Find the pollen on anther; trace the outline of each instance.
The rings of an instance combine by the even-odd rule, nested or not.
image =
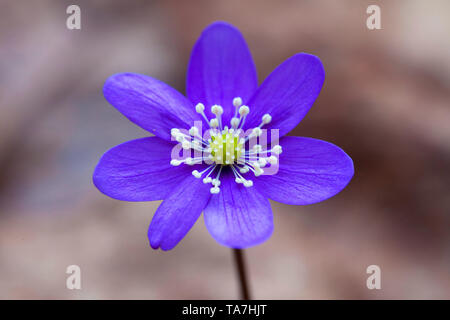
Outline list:
[[[239,108],[239,113],[241,116],[245,116],[245,115],[249,114],[250,110],[248,106],[244,105]]]
[[[281,154],[282,152],[282,147],[279,145],[277,145],[272,148],[272,152],[276,154]]]
[[[242,99],[239,97],[235,97],[233,100],[233,105],[238,108],[239,107],[242,105]]]
[[[197,127],[191,127],[189,131],[189,133],[192,137],[193,136],[197,135],[199,131]]]
[[[249,138],[262,136],[262,127],[272,121],[272,117],[269,113],[262,116],[262,121],[259,126],[255,127],[250,130],[250,135],[241,136],[246,131],[245,124],[246,118],[250,111],[249,106],[245,105],[240,97],[235,97],[232,102],[235,109],[234,115],[228,125],[225,124],[222,117],[224,110],[221,105],[215,104],[211,106],[211,113],[216,116],[209,120],[204,111],[206,106],[199,102],[195,107],[196,112],[199,113],[210,127],[210,138],[202,138],[201,133],[198,128],[193,126],[186,133],[177,128],[172,128],[170,132],[172,138],[180,143],[183,149],[187,150],[191,149],[202,152],[200,156],[196,153],[195,158],[188,157],[184,159],[174,159],[170,161],[170,165],[177,166],[181,164],[188,165],[195,165],[204,162],[210,166],[201,171],[195,170],[191,172],[194,177],[201,179],[205,184],[212,183],[210,190],[211,194],[218,194],[220,190],[221,181],[219,180],[222,170],[225,166],[229,166],[233,172],[235,177],[235,182],[244,186],[249,187],[253,186],[253,181],[245,178],[243,175],[251,171],[256,177],[264,174],[264,168],[269,164],[271,165],[279,163],[278,155],[283,151],[280,145],[276,145],[269,150],[257,144],[246,150],[246,145]]]
[[[211,112],[216,115],[221,115],[223,112],[223,108],[219,105],[213,105],[211,108]]]
[[[271,114],[265,114],[262,118],[262,122],[265,124],[267,124],[271,122],[272,118],[270,115]]]
[[[217,128],[219,125],[218,119],[216,118],[214,118],[210,120],[210,127],[215,128]]]
[[[199,171],[195,170],[193,170],[192,173],[193,176],[197,178],[201,178],[201,173]]]
[[[203,113],[203,112],[205,108],[205,107],[202,103],[198,103],[195,108],[197,113]]]

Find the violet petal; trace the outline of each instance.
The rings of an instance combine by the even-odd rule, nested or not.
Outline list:
[[[179,184],[182,180],[191,175],[192,167],[186,165],[182,165],[175,167],[170,165],[171,155],[171,151],[174,145],[156,137],[149,137],[126,142],[115,147],[106,152],[101,158],[95,169],[93,176],[94,183],[101,192],[113,198],[126,201],[147,201],[160,200],[165,198],[175,186]]]
[[[188,232],[192,227],[200,215],[207,203],[211,195],[209,190],[210,186],[203,183],[201,179],[197,179],[192,176],[186,178],[176,186],[174,186],[172,191],[168,197],[164,200],[155,213],[148,230],[148,236],[150,244],[153,249],[161,248],[163,250],[169,250],[175,247],[179,242]]]
[[[281,137],[290,131],[302,120],[313,104],[319,94],[323,84],[325,75],[322,63],[317,57],[309,54],[301,53],[293,56],[285,61],[274,70],[264,81],[249,101],[250,112],[246,120],[245,128],[252,128],[259,125],[264,114],[268,113],[272,116],[272,120],[270,124],[264,126],[263,129],[279,129],[279,136]]]
[[[281,139],[280,144],[283,149],[279,159],[279,171],[274,175],[263,175],[255,179],[254,184],[256,188],[270,199],[283,203],[297,205],[306,205],[322,201],[333,196],[342,190],[350,181],[354,173],[353,161],[342,149],[328,142],[311,138],[289,136]]]
[[[215,104],[221,105],[224,109],[224,113],[222,116],[224,125],[229,125],[229,121],[234,114],[235,107],[232,104],[233,98],[240,96],[245,103],[255,91],[257,87],[257,78],[256,69],[251,54],[245,41],[239,30],[230,24],[223,22],[216,22],[207,27],[203,32],[193,48],[188,68],[186,85],[187,95],[193,104],[202,103],[206,106],[205,112],[209,119],[214,117],[210,111],[210,107]]]
[[[269,201],[254,187],[245,187],[241,184],[237,184],[234,180],[234,176],[230,170],[226,170],[221,178],[220,192],[212,196],[207,206],[204,211],[204,218],[206,226],[213,238],[218,242],[223,245],[234,248],[244,248],[256,245],[263,242],[269,238],[273,230],[273,217],[271,207]]]
[[[138,125],[144,129],[165,140],[171,141],[171,128],[177,128],[189,129],[193,125],[195,120],[201,121],[199,116],[195,111],[194,107],[189,100],[176,90],[164,83],[148,76],[130,73],[122,73],[114,75],[107,79],[103,89],[104,95],[108,102],[116,108],[131,121]]]

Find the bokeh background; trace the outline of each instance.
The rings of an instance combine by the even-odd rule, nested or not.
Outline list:
[[[253,298],[262,299],[450,299],[450,1],[444,0],[352,1],[251,0],[157,1],[25,1],[0,0],[0,299],[238,299],[238,287],[231,251],[215,242],[209,235],[201,218],[183,241],[171,252],[154,251],[148,246],[146,231],[159,202],[125,203],[108,198],[96,190],[91,181],[92,172],[102,153],[121,142],[148,135],[110,106],[102,96],[102,85],[107,77],[118,72],[138,72],[156,77],[184,92],[185,71],[192,45],[204,27],[215,20],[226,20],[236,25],[243,33],[253,54],[261,81],[280,63],[298,51],[318,55],[324,63],[327,76],[322,92],[310,112],[291,134],[313,137],[333,142],[343,148],[354,159],[356,174],[348,187],[334,198],[311,206],[291,206],[273,203],[275,230],[271,239],[262,245],[246,250]],[[80,265],[82,274],[82,290],[66,290],[66,267],[72,264]],[[382,31],[366,29],[366,9],[370,3],[381,6]],[[368,290],[366,286],[366,267],[372,264],[380,265],[382,275],[382,290]],[[71,3],[81,6],[82,30],[66,29],[66,9]]]

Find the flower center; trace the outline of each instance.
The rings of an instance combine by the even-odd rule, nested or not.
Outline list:
[[[244,139],[240,139],[238,131],[235,131],[232,129],[225,128],[224,130],[213,133],[212,132],[211,141],[209,144],[211,159],[213,161],[217,164],[229,165],[235,162],[235,160],[240,159],[242,154],[244,151]]]
[[[242,104],[242,99],[237,97],[232,100],[235,107],[235,113],[230,122],[230,129],[227,125],[222,129],[222,120],[223,108],[218,105],[213,105],[210,110],[216,117],[209,120],[206,116],[204,112],[205,107],[202,103],[198,103],[195,108],[197,113],[201,114],[211,128],[206,135],[209,134],[209,138],[204,138],[200,135],[197,127],[191,127],[188,133],[183,133],[179,128],[172,128],[171,133],[172,137],[181,144],[182,148],[190,151],[194,153],[195,157],[187,157],[182,160],[172,159],[170,163],[175,167],[183,163],[190,165],[194,165],[204,162],[210,166],[200,172],[196,169],[191,172],[197,178],[203,178],[203,183],[212,183],[211,193],[216,194],[220,192],[220,176],[223,168],[226,166],[230,167],[235,177],[235,183],[241,183],[246,187],[252,187],[253,181],[244,177],[244,175],[251,171],[256,177],[264,173],[264,168],[268,165],[274,165],[278,163],[278,156],[282,151],[281,145],[276,145],[269,150],[256,143],[250,150],[244,150],[249,139],[261,137],[262,131],[262,127],[271,122],[272,118],[269,114],[265,114],[262,118],[260,125],[250,130],[250,134],[244,136],[243,128],[246,117],[250,111],[249,107]],[[210,177],[215,174],[215,178]]]

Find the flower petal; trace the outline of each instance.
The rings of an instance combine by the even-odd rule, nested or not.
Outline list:
[[[261,194],[253,187],[246,188],[241,184],[237,184],[234,180],[234,176],[231,171],[227,171],[221,179],[220,192],[212,196],[207,206],[204,211],[204,217],[206,226],[213,238],[218,242],[223,245],[234,248],[244,248],[256,245],[263,242],[269,238],[273,230],[273,217],[271,207],[268,199]]]
[[[150,244],[153,249],[161,248],[163,250],[169,250],[175,247],[178,243],[187,233],[191,229],[203,210],[211,196],[209,189],[210,185],[203,183],[201,179],[197,179],[192,176],[186,178],[174,188],[168,197],[164,200],[155,213],[150,225],[148,232],[148,236]]]
[[[279,136],[281,137],[290,131],[302,120],[313,104],[319,94],[323,84],[325,75],[322,63],[317,57],[303,53],[295,55],[284,62],[275,69],[265,80],[260,86],[248,103],[250,108],[250,112],[246,120],[245,128],[252,128],[258,126],[261,122],[262,116],[267,113],[272,116],[272,122],[264,127],[264,129],[279,129]]]
[[[307,205],[325,200],[333,196],[342,190],[350,181],[354,173],[353,161],[342,149],[330,143],[316,139],[301,137],[289,137],[281,138],[280,143],[284,152],[280,154],[279,165],[279,172],[273,175],[263,175],[255,179],[254,184],[258,190],[269,198],[276,201],[288,204],[299,205]]]
[[[258,85],[256,69],[251,54],[245,41],[241,33],[236,27],[224,22],[216,22],[207,27],[203,32],[193,48],[188,68],[186,88],[187,88],[187,95],[194,105],[200,102],[205,105],[208,118],[214,117],[210,111],[210,107],[215,104],[221,105],[224,109],[224,113],[222,117],[224,125],[228,125],[235,109],[232,104],[233,98],[240,96],[245,103],[255,91]]]
[[[174,145],[156,137],[148,137],[123,143],[107,151],[101,158],[93,174],[93,181],[97,188],[103,193],[113,198],[126,201],[147,201],[160,200],[165,198],[175,186],[179,184],[182,180],[191,175],[192,167],[184,165],[176,167],[170,165],[171,156],[171,152]]]
[[[202,121],[189,100],[180,93],[166,84],[160,81],[144,75],[128,73],[122,73],[114,75],[107,79],[103,89],[104,95],[108,102],[116,108],[131,121],[148,131],[161,138],[170,141],[171,137],[170,129],[174,128],[181,128],[188,129],[193,125],[195,120]]]

